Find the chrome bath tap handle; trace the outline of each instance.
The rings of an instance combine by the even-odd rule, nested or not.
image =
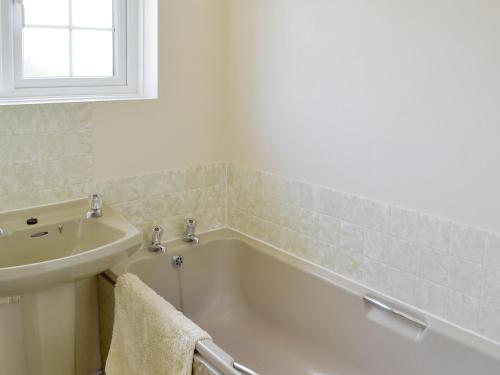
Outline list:
[[[199,243],[199,239],[196,235],[196,230],[197,222],[195,219],[191,218],[187,218],[186,220],[185,227],[185,231],[183,239],[184,242],[192,243],[197,244]]]
[[[149,248],[150,251],[157,253],[165,254],[166,252],[166,246],[162,245],[161,241],[161,237],[163,232],[163,229],[159,226],[154,226],[152,229],[152,239]]]

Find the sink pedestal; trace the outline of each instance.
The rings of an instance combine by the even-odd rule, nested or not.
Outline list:
[[[26,359],[26,375],[62,375],[73,374],[76,367],[75,360],[75,333],[76,329],[75,308],[75,284],[68,284],[63,286],[21,297],[21,303],[24,343]]]
[[[101,367],[99,343],[97,298],[97,290],[96,277],[74,283],[69,283],[46,290],[22,296],[8,304],[0,305],[0,362],[2,366],[1,372],[5,371],[10,375],[87,375],[98,371]]]

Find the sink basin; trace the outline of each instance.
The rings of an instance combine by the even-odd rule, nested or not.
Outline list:
[[[88,200],[80,200],[4,213],[0,215],[0,297],[24,294],[89,277],[101,273],[131,254],[141,246],[142,236],[140,231],[106,205],[103,209],[104,215],[100,218],[86,219],[85,215],[88,209]],[[36,218],[37,224],[27,225],[27,219]]]

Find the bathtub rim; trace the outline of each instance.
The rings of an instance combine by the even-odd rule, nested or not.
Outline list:
[[[500,361],[500,343],[478,333],[465,328],[417,307],[397,299],[317,264],[275,246],[232,229],[224,228],[208,232],[199,235],[200,241],[198,245],[179,240],[167,241],[167,254],[155,254],[144,248],[137,252],[129,258],[107,271],[105,275],[115,280],[120,275],[126,273],[132,264],[165,256],[169,258],[178,255],[197,246],[207,246],[215,242],[223,241],[228,242],[234,241],[244,243],[253,249],[284,263],[300,271],[305,272],[353,295],[358,299],[360,303],[364,303],[363,298],[367,296],[381,300],[398,309],[424,320],[427,324],[428,329],[472,349],[480,352]]]

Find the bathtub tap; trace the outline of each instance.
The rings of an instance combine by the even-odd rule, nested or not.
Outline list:
[[[166,252],[166,248],[161,242],[161,238],[163,230],[160,226],[154,226],[152,230],[152,239],[149,248],[150,251],[157,253],[165,254]]]
[[[192,218],[187,218],[186,221],[185,231],[183,239],[183,241],[191,243],[198,244],[199,243],[199,239],[196,235],[195,233],[197,224],[196,220]]]

